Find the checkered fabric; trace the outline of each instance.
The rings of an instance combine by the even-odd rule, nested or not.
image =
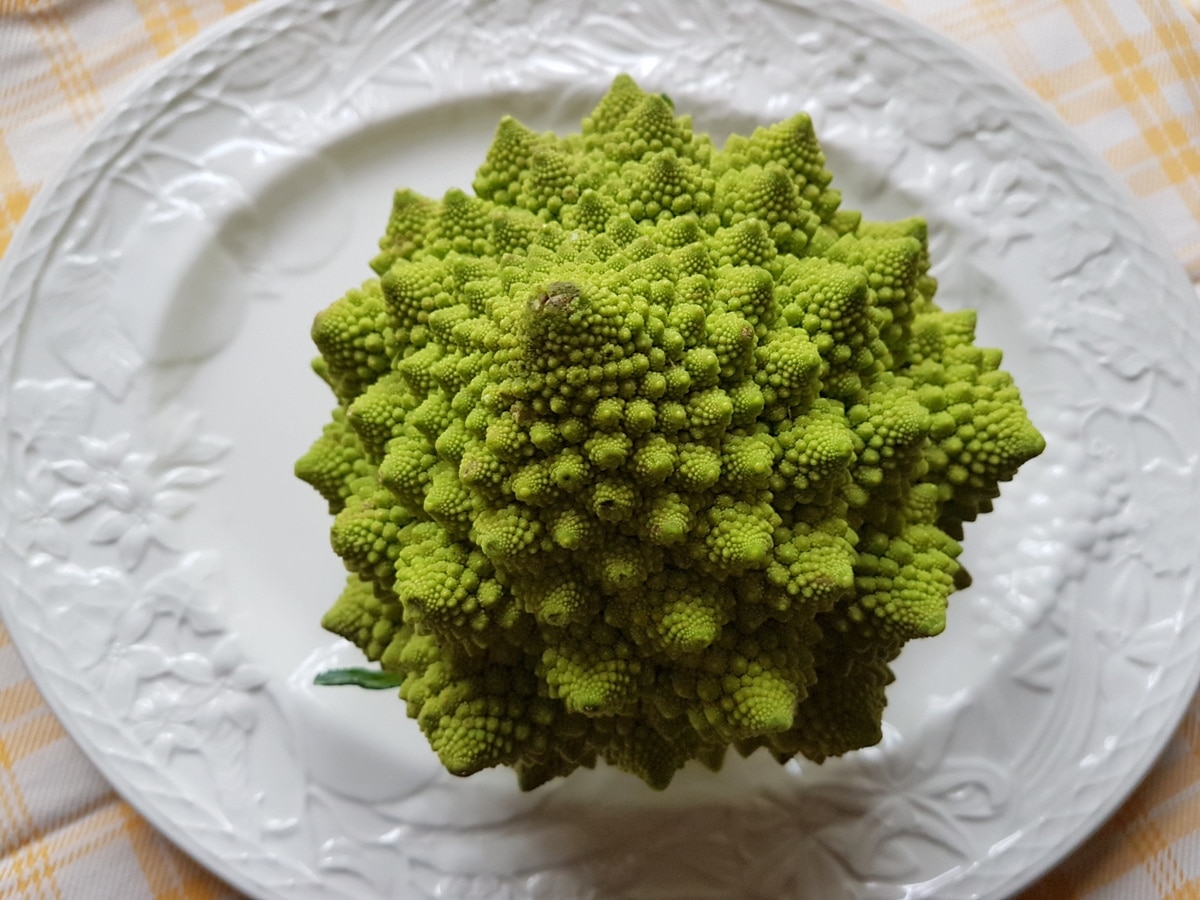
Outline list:
[[[909,13],[962,44],[997,67],[1016,77],[1058,113],[1068,126],[1124,179],[1139,201],[1144,218],[1157,224],[1195,280],[1200,278],[1200,28],[1183,6],[1162,0],[891,0],[891,5]],[[1200,0],[1188,0],[1199,15]]]
[[[1016,78],[1051,107],[1128,184],[1145,219],[1155,222],[1196,281],[1200,277],[1200,0],[888,0],[892,6],[931,26]],[[65,734],[34,688],[6,634],[0,629],[0,898],[157,898],[217,898],[237,895],[172,847],[118,797]],[[40,186],[50,180],[99,115],[127,92],[133,77],[250,0],[0,0],[0,255]],[[1023,895],[1022,900],[1137,900],[1200,898],[1200,703],[1195,701],[1159,763],[1133,796],[1083,847]]]

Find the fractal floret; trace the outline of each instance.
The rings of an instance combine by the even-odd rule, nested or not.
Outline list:
[[[662,789],[689,759],[717,769],[729,749],[819,760],[878,742],[891,662],[908,640],[943,631],[948,595],[968,581],[958,562],[962,524],[989,510],[1003,483],[1044,447],[996,350],[974,347],[975,314],[936,307],[924,221],[870,222],[841,207],[809,118],[803,113],[717,147],[663,96],[647,93],[623,75],[570,137],[535,132],[505,117],[469,193],[452,189],[438,202],[404,189],[396,194],[372,277],[315,317],[316,369],[337,396],[332,419],[295,470],[329,502],[332,546],[349,571],[348,584],[322,623],[403,680],[400,695],[445,767],[457,775],[510,765],[526,790],[602,759]]]

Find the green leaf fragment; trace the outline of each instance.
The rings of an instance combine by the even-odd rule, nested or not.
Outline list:
[[[328,670],[317,674],[314,679],[314,684],[326,686],[351,685],[371,690],[397,689],[403,682],[404,676],[396,673],[360,668],[343,668]]]

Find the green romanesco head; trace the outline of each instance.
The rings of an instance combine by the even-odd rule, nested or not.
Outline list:
[[[339,404],[323,434],[296,467],[335,513],[331,542],[352,574],[324,623],[405,680],[400,694],[447,769],[459,775],[508,764],[527,789],[603,758],[662,788],[690,758],[718,767],[728,746],[820,760],[878,741],[889,666],[907,640],[943,631],[947,596],[967,581],[956,560],[963,523],[989,509],[999,485],[1044,447],[995,351],[974,348],[974,315],[935,306],[924,222],[869,223],[842,209],[808,117],[802,114],[717,148],[662,96],[645,93],[623,75],[572,137],[539,134],[506,117],[468,195],[453,189],[439,202],[399,191],[369,280],[316,317],[317,368]]]

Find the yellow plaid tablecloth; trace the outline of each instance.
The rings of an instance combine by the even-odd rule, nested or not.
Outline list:
[[[1200,0],[942,0],[940,0],[889,0],[893,6],[949,36],[1028,86],[1120,175],[1136,195],[1143,216],[1158,225],[1195,281],[1200,281],[1200,23]],[[61,728],[32,685],[7,635],[0,628],[0,900],[11,898],[217,898],[237,895],[183,855],[118,798]],[[5,251],[33,196],[55,173],[98,116],[127,92],[133,77],[251,0],[0,0],[0,255]],[[1078,851],[1023,896],[1022,900],[1147,900],[1200,898],[1200,701],[1195,701],[1160,761],[1131,799]]]

